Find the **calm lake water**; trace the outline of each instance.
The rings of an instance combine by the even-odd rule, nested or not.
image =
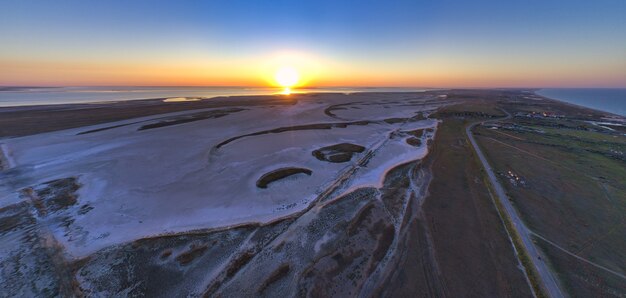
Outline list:
[[[208,97],[247,95],[270,95],[282,93],[283,89],[276,88],[215,87],[67,87],[45,88],[8,88],[0,89],[0,107],[36,105],[55,104],[82,103],[105,102],[128,100],[181,97]],[[308,92],[339,92],[343,93],[358,92],[421,92],[427,90],[416,88],[322,88],[318,89],[297,89],[293,93]]]
[[[542,89],[536,92],[538,94],[550,98],[590,108],[617,114],[622,116],[626,116],[626,89]]]

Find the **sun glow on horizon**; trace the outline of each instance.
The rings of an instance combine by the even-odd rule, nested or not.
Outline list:
[[[259,63],[257,67],[257,73],[258,77],[263,79],[264,85],[284,89],[288,88],[292,90],[309,86],[317,83],[316,78],[324,77],[322,67],[328,64],[325,60],[312,54],[294,50],[284,50],[282,51],[267,53],[258,57]]]
[[[286,89],[289,89],[295,86],[300,81],[300,76],[298,72],[294,67],[288,66],[284,66],[276,71],[274,78],[277,84]]]

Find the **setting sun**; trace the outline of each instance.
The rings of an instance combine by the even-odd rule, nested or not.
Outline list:
[[[335,0],[270,1],[38,0],[0,0],[0,275],[0,297],[93,296],[275,296],[415,296],[626,297],[626,11],[626,0],[339,1]]]
[[[281,86],[285,88],[290,88],[294,86],[298,83],[300,77],[298,72],[295,68],[288,66],[286,67],[282,67],[276,72],[275,77],[276,82]]]

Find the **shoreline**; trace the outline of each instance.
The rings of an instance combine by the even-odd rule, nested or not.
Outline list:
[[[0,86],[0,108],[39,106],[50,106],[74,104],[102,104],[126,101],[140,101],[157,99],[192,98],[206,100],[220,97],[265,96],[285,95],[285,88],[276,87],[148,87],[57,87],[51,91],[33,91],[29,89],[15,91],[12,89],[4,90]],[[290,90],[290,94],[332,94],[339,93],[343,94],[362,93],[406,93],[447,90],[440,88],[368,87],[334,87],[318,88],[309,87],[305,88],[294,88]],[[45,90],[49,88],[39,88]]]
[[[242,106],[254,106],[291,105],[296,103],[301,98],[313,98],[324,95],[341,96],[350,97],[352,93],[311,92],[313,93],[301,93],[265,95],[220,96],[194,101],[186,101],[164,102],[165,98],[158,98],[109,102],[104,102],[97,104],[89,103],[4,107],[0,107],[0,138],[17,137],[59,130],[81,127],[142,117],[170,113],[203,109]],[[358,92],[362,94],[425,94],[438,91],[430,91],[402,92]]]
[[[0,107],[0,138],[9,137],[17,137],[55,131],[88,126],[143,117],[169,113],[214,108],[241,106],[276,105],[294,104],[294,95],[288,100],[280,96],[239,96],[237,97],[217,97],[210,100],[179,102],[162,102],[163,98],[123,101],[99,104],[68,104],[33,106],[9,107]]]
[[[539,97],[541,100],[550,101],[567,106],[587,111],[589,111],[591,115],[596,114],[603,114],[608,117],[613,118],[617,118],[626,119],[626,117],[619,114],[615,114],[607,111],[605,111],[590,107],[569,102],[562,100],[541,95],[536,93],[538,91],[532,91],[532,95]],[[531,100],[533,99],[528,99]]]
[[[286,105],[295,104],[299,98],[307,98],[319,96],[323,94],[332,94],[349,97],[351,93],[338,93],[312,92],[310,93],[294,93],[290,95],[275,94],[271,95],[218,96],[195,101],[164,102],[165,98],[158,98],[91,103],[32,105],[8,107],[0,107],[0,138],[10,138],[60,130],[81,127],[162,114],[211,108],[257,105]],[[610,119],[626,121],[626,117],[616,114],[544,96],[537,93],[538,89],[519,89],[526,92],[529,97],[538,97],[541,101],[552,102],[579,110],[578,117],[595,118],[586,120],[605,120]],[[421,94],[436,93],[444,91],[458,92],[466,89],[441,90],[437,89],[418,92],[359,92],[357,93],[403,94]],[[531,98],[527,98],[528,103],[541,102]],[[476,89],[488,91],[493,89]]]

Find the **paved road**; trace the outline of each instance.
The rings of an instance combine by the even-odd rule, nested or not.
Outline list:
[[[492,121],[498,121],[508,119],[512,116],[508,112],[504,111],[507,115],[506,117],[497,119],[474,123],[466,127],[466,133],[471,143],[486,171],[488,175],[489,180],[493,187],[500,202],[511,221],[521,239],[523,245],[533,264],[547,294],[551,297],[565,297],[559,285],[557,278],[544,261],[540,257],[540,255],[531,238],[532,233],[526,226],[520,218],[517,212],[512,205],[504,189],[497,179],[491,167],[477,144],[471,131],[476,125]]]

